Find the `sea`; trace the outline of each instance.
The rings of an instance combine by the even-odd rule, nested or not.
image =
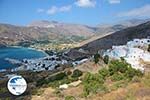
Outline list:
[[[12,64],[9,62],[5,60],[7,58],[19,60],[28,59],[39,58],[46,57],[47,55],[45,52],[34,49],[21,47],[2,47],[4,48],[0,48],[0,70],[7,69],[11,69],[17,67],[17,66]]]

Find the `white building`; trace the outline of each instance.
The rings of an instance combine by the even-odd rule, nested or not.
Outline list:
[[[127,47],[125,46],[113,46],[112,49],[107,50],[104,54],[105,55],[109,55],[110,58],[116,59],[120,59],[120,57],[125,57],[127,54]]]
[[[135,39],[132,41],[127,42],[127,46],[130,47],[143,46],[148,46],[146,45],[150,44],[150,39]]]
[[[127,54],[125,58],[125,59],[127,62],[127,63],[131,64],[132,67],[136,69],[140,69],[140,70],[144,71],[142,64],[141,65],[140,60],[143,56],[144,52],[142,49],[136,48],[129,48],[127,52]]]
[[[127,62],[127,63],[131,64],[132,67],[136,69],[138,69],[142,71],[144,71],[143,64],[141,63],[141,59],[143,62],[147,62],[150,63],[150,53],[147,51],[137,47],[147,46],[147,48],[150,43],[150,39],[135,39],[132,41],[127,42],[127,45],[119,46],[112,46],[112,49],[107,50],[104,54],[104,56],[107,55],[111,58],[114,59],[120,59],[120,57],[123,57]]]

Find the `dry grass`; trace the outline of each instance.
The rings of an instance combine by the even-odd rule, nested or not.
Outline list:
[[[138,81],[131,81],[130,83],[124,82],[118,81],[120,82],[114,82],[116,83],[109,81],[111,80],[107,80],[106,85],[108,86],[109,90],[109,92],[104,94],[100,93],[94,95],[94,94],[86,98],[82,96],[83,92],[83,88],[82,84],[76,87],[69,87],[69,88],[65,90],[61,90],[59,95],[61,96],[56,95],[55,90],[49,87],[48,88],[44,88],[44,92],[42,92],[40,96],[34,95],[33,97],[32,95],[32,100],[65,100],[63,99],[67,96],[72,96],[76,98],[78,100],[150,100],[150,73],[145,73],[144,77],[143,78],[139,78]],[[116,86],[116,88],[111,88],[114,86]],[[117,87],[117,86],[121,86],[122,87]]]

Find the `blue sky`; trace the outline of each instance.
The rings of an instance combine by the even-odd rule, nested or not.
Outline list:
[[[98,24],[107,23],[115,23],[119,21],[128,19],[137,18],[149,18],[150,16],[150,0],[0,0],[0,23],[7,23],[17,25],[26,25],[33,21],[38,20],[47,20],[51,21],[51,20],[69,23],[84,24],[93,26]]]

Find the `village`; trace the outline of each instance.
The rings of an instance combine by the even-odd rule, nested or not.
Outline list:
[[[150,54],[148,50],[148,48],[150,44],[150,39],[135,39],[132,41],[128,41],[126,45],[114,46],[112,46],[112,48],[107,50],[103,53],[103,57],[107,55],[111,59],[118,59],[123,58],[127,63],[131,64],[132,68],[138,69],[144,72],[144,70],[143,66],[150,63]],[[20,66],[13,69],[12,70],[12,71],[25,70],[40,71],[49,70],[53,70],[58,68],[59,67],[63,67],[60,65],[69,65],[74,67],[83,63],[87,61],[92,59],[94,57],[85,58],[78,60],[70,60],[65,58],[64,54],[60,55],[60,54],[58,55],[57,53],[53,53],[53,54],[43,58],[33,59],[24,59],[21,61],[17,61],[13,59],[5,59],[14,64],[19,64]]]
[[[150,52],[148,50],[150,43],[150,39],[146,38],[148,39],[135,39],[132,41],[128,41],[126,45],[114,46],[112,46],[112,48],[107,50],[104,54],[104,56],[107,55],[112,59],[117,59],[124,58],[127,63],[131,64],[131,65],[133,68],[141,70],[143,73],[144,69],[144,67],[143,69],[144,64],[149,64],[150,62]]]
[[[41,71],[49,70],[53,71],[52,70],[60,68],[60,67],[69,66],[75,67],[75,66],[83,63],[87,61],[88,60],[89,60],[88,58],[84,58],[80,60],[73,60],[65,58],[64,56],[59,54],[59,55],[56,53],[51,54],[53,55],[49,55],[43,58],[29,59],[24,59],[20,61],[21,60],[19,60],[8,58],[4,59],[6,60],[13,64],[18,65],[19,65],[18,67],[11,69],[12,73],[14,71],[19,71],[23,70],[23,71],[27,70],[31,70],[36,72]]]

